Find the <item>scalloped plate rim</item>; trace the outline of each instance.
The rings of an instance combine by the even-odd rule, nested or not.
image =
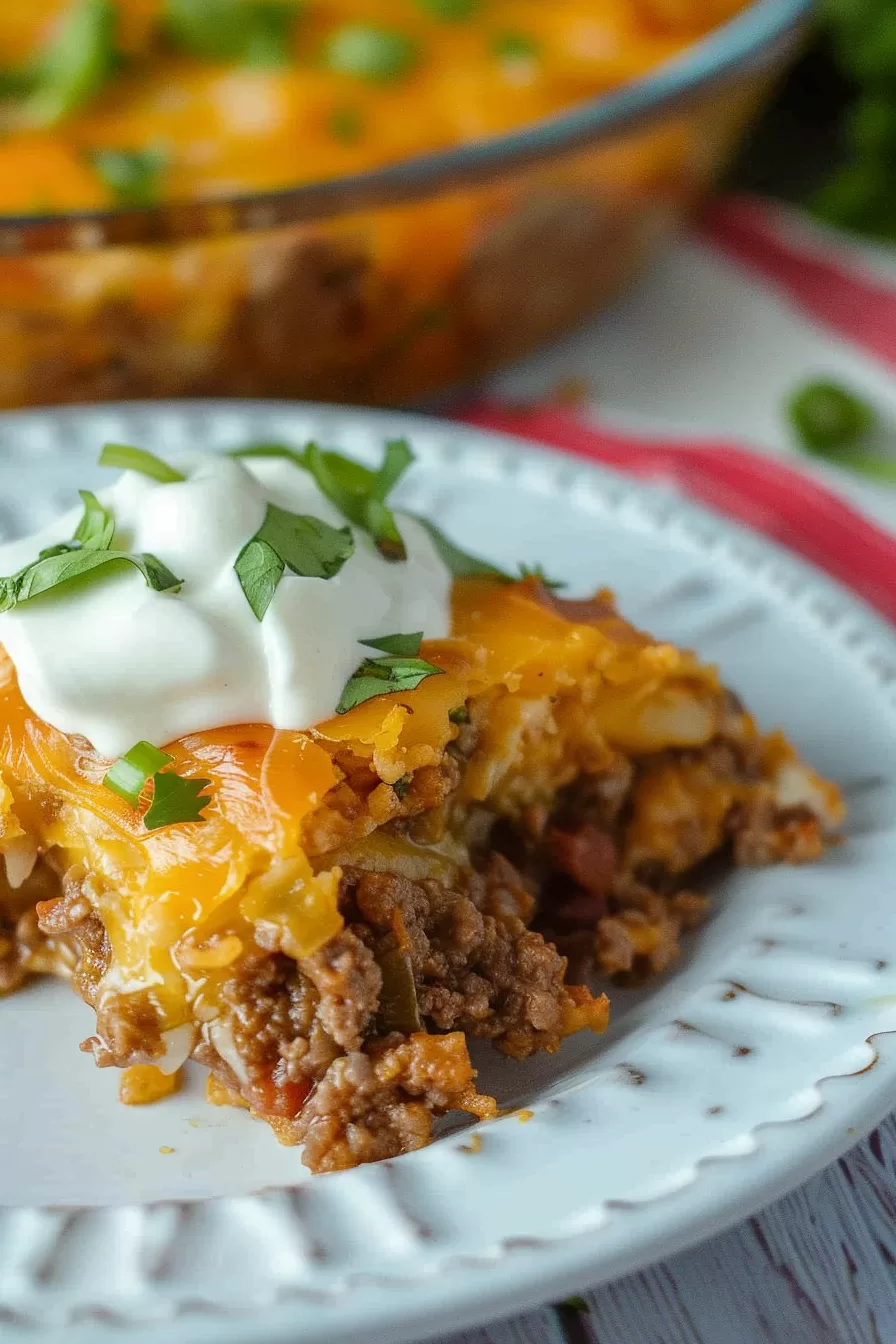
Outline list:
[[[551,1292],[558,1296],[585,1281],[592,1285],[631,1271],[719,1232],[789,1190],[850,1147],[889,1111],[896,1084],[896,1051],[886,1038],[895,1031],[884,1027],[866,1038],[877,1056],[874,1068],[820,1078],[821,1104],[804,1119],[761,1121],[754,1129],[762,1133],[754,1156],[761,1166],[760,1180],[749,1183],[749,1196],[726,1194],[727,1174],[706,1181],[708,1162],[718,1171],[744,1168],[741,1158],[699,1159],[697,1177],[675,1193],[648,1201],[650,1211],[673,1210],[667,1226],[662,1226],[609,1254],[605,1243],[612,1224],[559,1239],[538,1249],[500,1249],[486,1276],[479,1267],[458,1267],[452,1254],[439,1274],[413,1283],[414,1300],[407,1303],[399,1280],[386,1287],[357,1284],[339,1321],[328,1306],[312,1325],[313,1310],[293,1304],[264,1307],[252,1317],[236,1312],[204,1319],[191,1312],[160,1327],[167,1340],[271,1340],[297,1339],[298,1312],[310,1312],[302,1340],[335,1343],[358,1338],[359,1317],[363,1319],[365,1341],[398,1341],[468,1327],[500,1312],[528,1310]],[[780,546],[702,507],[584,459],[563,455],[516,438],[425,417],[306,403],[196,400],[177,403],[134,403],[6,413],[0,426],[43,419],[88,421],[97,414],[189,416],[204,412],[251,419],[267,415],[363,419],[368,425],[443,436],[456,435],[467,442],[486,442],[516,459],[556,466],[559,458],[572,478],[602,482],[605,491],[621,491],[626,500],[644,502],[672,520],[695,523],[722,545],[734,537],[800,580],[804,590],[794,601],[801,605],[834,599],[836,619],[846,618],[890,660],[896,660],[896,635],[883,619],[841,585]],[[104,1330],[106,1339],[134,1339],[134,1326]],[[29,1328],[22,1338],[62,1338],[57,1331]],[[160,1330],[156,1326],[142,1326],[142,1335],[153,1339]],[[799,1123],[808,1139],[789,1143]],[[72,1326],[65,1339],[80,1339],[82,1327]]]

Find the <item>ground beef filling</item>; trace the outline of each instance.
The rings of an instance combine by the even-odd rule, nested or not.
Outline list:
[[[516,829],[510,848],[520,869],[540,890],[537,927],[567,955],[574,973],[592,964],[618,984],[638,983],[666,970],[679,954],[681,933],[699,926],[708,908],[708,898],[693,887],[726,865],[760,866],[778,862],[804,863],[819,858],[824,848],[823,823],[806,807],[779,807],[771,785],[761,783],[754,750],[720,738],[699,750],[668,751],[635,764],[622,760],[604,775],[579,779],[561,798],[553,815],[534,827]],[[688,805],[668,824],[673,840],[664,859],[640,860],[629,831],[635,798],[652,776],[669,771],[688,772],[694,788],[679,795]],[[734,800],[726,811],[707,820],[701,808],[701,787],[721,797],[728,788],[733,794],[749,785],[748,801]]]
[[[519,916],[532,913],[533,901],[508,861],[497,855],[484,874],[465,873],[458,888],[350,867],[344,873],[341,897],[347,928],[314,956],[295,962],[282,954],[254,953],[222,987],[222,1012],[195,1053],[223,1083],[272,1123],[283,1141],[304,1143],[304,1161],[315,1170],[331,1170],[411,1150],[428,1143],[434,1118],[454,1108],[482,1116],[494,1113],[495,1101],[476,1092],[465,1036],[483,1037],[514,1058],[557,1047],[573,1025],[588,1025],[589,1006],[603,1004],[582,990],[574,997],[564,982],[566,960]]]
[[[268,1121],[285,1143],[304,1143],[304,1161],[315,1171],[335,1170],[413,1150],[429,1142],[435,1118],[453,1109],[482,1117],[495,1113],[495,1101],[477,1093],[466,1038],[484,1039],[514,1059],[557,1049],[565,1035],[586,1026],[601,1030],[608,1004],[574,983],[595,967],[621,984],[664,971],[679,952],[681,932],[700,923],[708,902],[694,887],[694,875],[713,854],[747,864],[814,859],[822,849],[821,823],[804,807],[781,809],[758,776],[756,762],[734,743],[720,740],[697,752],[669,752],[634,763],[622,758],[600,775],[584,776],[561,794],[552,810],[534,806],[513,821],[470,813],[473,865],[446,884],[345,865],[339,893],[345,929],[314,955],[297,961],[259,939],[220,988],[219,1017],[203,1024],[193,1056],[210,1069],[222,1096],[240,1102]],[[29,970],[62,969],[97,1012],[97,1034],[85,1043],[100,1064],[123,1066],[159,1059],[164,1049],[159,1020],[148,995],[96,995],[111,954],[89,877],[73,870],[3,899],[5,923],[0,930],[0,990],[14,987]],[[441,806],[459,782],[466,753],[462,738],[451,756],[415,773],[401,794],[384,784],[345,779],[345,807],[333,799],[313,838],[323,847],[364,831],[376,809],[375,825],[402,835],[417,818],[442,818]],[[657,778],[670,770],[693,782],[679,791],[682,812],[664,830],[666,849],[661,857],[633,838],[633,820],[642,816]],[[718,797],[717,785],[730,790],[731,806],[707,820],[699,796]]]

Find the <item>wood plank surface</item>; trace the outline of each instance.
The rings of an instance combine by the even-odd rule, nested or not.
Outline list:
[[[525,1317],[444,1339],[440,1344],[896,1344],[896,1115],[851,1152],[789,1196],[721,1236],[646,1271],[583,1294],[589,1312],[548,1308]]]

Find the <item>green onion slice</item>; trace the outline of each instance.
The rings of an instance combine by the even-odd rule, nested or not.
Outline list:
[[[280,443],[271,442],[251,444],[230,451],[229,456],[237,458],[268,458],[289,460],[295,465],[302,468],[306,466],[303,451],[297,450]]]
[[[107,443],[100,454],[99,465],[137,472],[161,483],[178,483],[187,480],[186,476],[150,452],[130,445],[115,443]]]
[[[202,792],[211,782],[206,779],[187,779],[165,769],[173,760],[172,756],[145,741],[140,741],[112,766],[103,779],[103,785],[135,808],[139,805],[147,785],[152,781],[152,799],[143,819],[146,830],[155,830],[165,826],[204,820],[200,815],[211,799]]]
[[[117,761],[104,776],[102,784],[134,807],[138,805],[142,792],[150,778],[165,766],[173,762],[173,757],[146,741],[140,741]]]
[[[110,510],[99,501],[93,492],[81,490],[79,494],[84,505],[84,515],[74,531],[73,540],[86,549],[106,551],[111,548],[115,530],[114,519]]]

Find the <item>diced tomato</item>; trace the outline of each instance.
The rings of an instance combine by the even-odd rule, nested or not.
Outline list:
[[[592,825],[587,824],[570,833],[556,829],[551,834],[551,849],[556,866],[570,877],[592,897],[604,897],[612,887],[616,862],[616,850],[612,838],[605,832]]]
[[[295,1118],[300,1112],[312,1089],[312,1083],[308,1080],[297,1081],[277,1080],[275,1072],[269,1079],[248,1084],[241,1091],[252,1108],[264,1117]]]

